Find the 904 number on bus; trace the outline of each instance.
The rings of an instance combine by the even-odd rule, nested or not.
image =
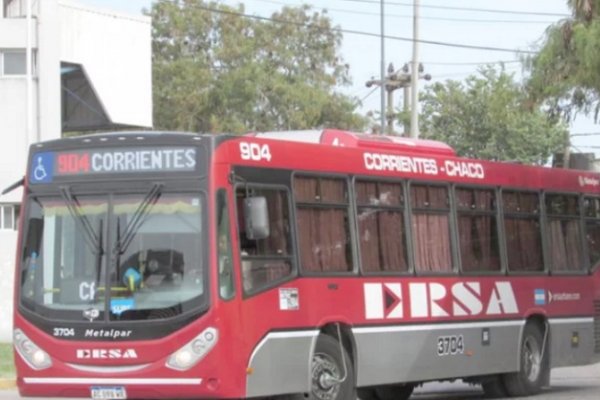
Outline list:
[[[244,160],[261,161],[265,160],[269,162],[271,161],[271,154],[269,146],[266,144],[251,143],[245,142],[241,142],[239,146],[241,158]]]
[[[449,336],[442,336],[438,337],[437,344],[437,352],[438,356],[444,356],[462,354],[464,353],[464,339],[463,335],[451,335]]]

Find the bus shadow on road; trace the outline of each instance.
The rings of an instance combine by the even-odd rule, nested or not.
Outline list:
[[[472,400],[487,399],[482,390],[475,387],[470,388],[464,388],[445,390],[444,391],[428,389],[417,391],[411,396],[411,399],[420,400],[461,400],[468,399]],[[543,390],[538,395],[527,397],[506,397],[506,399],[515,400],[534,400],[538,399],[545,400],[556,398],[557,399],[564,399],[566,394],[571,398],[579,398],[578,393],[583,392],[589,392],[589,387],[583,386],[577,386],[557,385]]]

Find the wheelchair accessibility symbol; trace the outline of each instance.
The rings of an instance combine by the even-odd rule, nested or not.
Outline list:
[[[37,165],[34,170],[34,175],[35,179],[40,181],[44,180],[47,176],[47,173],[44,166],[42,162],[42,158],[40,155],[37,160]]]
[[[48,152],[46,153],[40,153],[34,156],[32,163],[30,177],[30,181],[33,183],[44,183],[51,182],[53,177],[54,153]]]

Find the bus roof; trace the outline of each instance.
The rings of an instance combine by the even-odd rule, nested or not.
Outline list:
[[[379,149],[384,150],[393,150],[411,153],[418,153],[436,155],[456,156],[455,151],[449,146],[442,142],[430,140],[416,139],[397,136],[376,135],[372,134],[360,133],[331,129],[318,130],[282,131],[261,132],[251,133],[246,135],[259,138],[281,140],[346,147]]]
[[[233,164],[272,168],[283,168],[297,171],[348,174],[386,178],[398,178],[421,181],[426,180],[472,185],[497,186],[516,189],[579,192],[600,194],[600,173],[593,171],[556,168],[512,162],[489,161],[458,156],[450,146],[440,142],[381,135],[373,135],[329,129],[319,130],[248,133],[235,141],[257,141],[258,147],[247,146],[245,153],[238,144],[232,144],[231,150],[226,152],[222,160]],[[261,143],[272,142],[266,150]]]

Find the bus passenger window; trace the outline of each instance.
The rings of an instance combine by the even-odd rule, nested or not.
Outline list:
[[[575,195],[563,195],[547,194],[545,200],[546,204],[547,226],[546,232],[550,249],[550,267],[552,271],[582,271],[584,265],[580,225],[579,198]]]
[[[238,220],[242,275],[242,285],[245,292],[253,292],[289,277],[292,271],[292,258],[288,196],[286,190],[260,187],[239,187],[236,193],[238,213]],[[246,234],[243,199],[248,196],[261,196],[266,198],[270,231],[269,236],[263,239],[249,239]]]
[[[406,228],[404,218],[404,209],[405,205],[403,189],[403,185],[399,183],[364,181],[357,181],[355,185],[357,202],[359,238],[362,270],[366,272],[408,272],[407,248],[406,243]]]
[[[219,190],[217,197],[217,246],[218,262],[219,290],[220,296],[224,299],[229,299],[233,297],[235,293],[233,275],[232,252],[229,219],[229,214],[227,206],[226,190]]]
[[[462,271],[467,272],[484,272],[500,270],[499,240],[496,212],[496,200],[495,191],[488,189],[456,188],[458,237]]]
[[[600,261],[600,197],[586,197],[584,200],[584,209],[586,242],[588,251],[588,257],[590,265],[593,269]]]
[[[414,184],[410,186],[412,215],[412,231],[414,247],[415,268],[418,273],[429,273],[452,272],[451,246],[449,218],[450,212],[447,187],[428,185]]]
[[[353,269],[349,222],[349,206],[346,179],[334,178],[296,177],[294,181],[294,189],[297,207],[297,222],[302,268],[309,272],[347,272]]]
[[[544,266],[542,248],[539,203],[539,193],[512,191],[504,191],[502,194],[504,217],[504,226],[506,238],[506,244],[509,270],[514,271],[544,271]]]

